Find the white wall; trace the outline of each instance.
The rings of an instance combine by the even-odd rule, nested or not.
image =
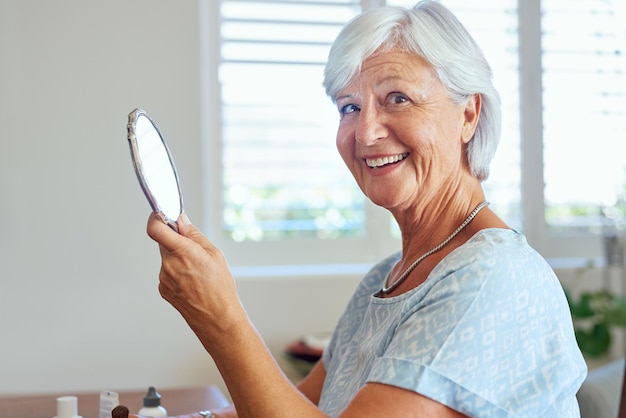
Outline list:
[[[142,107],[155,118],[174,153],[184,187],[187,210],[193,221],[201,221],[200,135],[198,31],[197,1],[96,0],[1,0],[0,11],[0,394],[32,392],[91,390],[182,386],[222,382],[212,363],[177,312],[159,297],[157,287],[159,260],[157,247],[144,233],[149,209],[132,170],[126,136],[127,114],[135,107]],[[242,279],[239,284],[244,303],[272,349],[279,353],[286,343],[304,333],[330,330],[351,290],[355,280],[342,280],[336,285],[323,280],[278,278],[269,280]]]

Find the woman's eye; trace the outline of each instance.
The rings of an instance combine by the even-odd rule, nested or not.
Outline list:
[[[389,103],[394,104],[400,104],[404,103],[408,101],[407,97],[401,94],[393,94],[389,96],[388,101]]]
[[[350,114],[355,112],[359,110],[358,106],[357,106],[353,104],[349,104],[342,106],[340,109],[340,114],[343,115]]]

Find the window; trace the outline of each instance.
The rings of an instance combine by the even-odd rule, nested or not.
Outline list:
[[[520,72],[525,87],[521,91],[523,125],[529,127],[524,134],[523,154],[528,161],[521,166],[526,182],[524,190],[525,230],[541,253],[554,257],[599,256],[603,253],[599,237],[605,227],[623,227],[626,156],[624,142],[626,135],[626,119],[623,114],[626,103],[625,55],[626,35],[623,25],[625,16],[623,2],[616,0],[597,1],[571,0],[519,1],[520,20],[525,22],[526,31],[519,34],[527,42],[521,52],[525,65]],[[532,39],[541,39],[540,45],[532,45]]]
[[[364,6],[369,7],[385,2],[350,0],[225,0],[204,2],[206,89],[205,95],[207,150],[207,233],[224,249],[232,265],[255,265],[329,263],[371,263],[400,247],[389,214],[365,200],[335,150],[334,137],[338,118],[336,110],[321,88],[323,66],[329,46],[341,27]],[[624,212],[624,187],[626,175],[626,133],[625,32],[620,23],[626,21],[625,8],[618,0],[593,1],[573,0],[442,0],[465,24],[481,46],[494,71],[494,81],[503,101],[503,134],[488,181],[483,185],[494,209],[514,228],[524,231],[533,245],[548,257],[591,256],[600,254],[598,227],[609,218],[621,224]],[[415,0],[387,0],[390,5],[412,5]]]
[[[626,173],[626,32],[623,28],[626,18],[624,1],[584,1],[544,0],[542,4],[543,86],[543,120],[544,168],[546,219],[550,227],[558,231],[583,231],[601,227],[612,220],[623,224]]]
[[[387,245],[389,253],[397,248],[386,215],[381,216],[386,226],[386,238],[373,245],[368,241],[381,220],[372,223],[371,209],[336,151],[335,140],[338,112],[322,88],[323,70],[331,44],[345,23],[362,10],[359,0],[280,0],[266,1],[244,0],[221,0],[218,7],[208,2],[205,6],[218,15],[220,46],[212,55],[219,66],[214,79],[214,90],[221,94],[207,95],[207,102],[220,98],[211,104],[222,117],[211,124],[220,126],[220,132],[211,130],[215,138],[209,146],[212,154],[220,154],[221,160],[212,166],[221,168],[219,184],[213,176],[212,196],[221,200],[207,202],[212,209],[208,228],[210,237],[218,242],[234,265],[264,265],[279,262],[284,264],[319,263],[367,263],[377,260],[381,245]]]
[[[315,238],[328,239],[362,235],[364,225],[363,198],[346,172],[333,146],[336,112],[321,88],[322,74],[329,47],[344,23],[360,9],[353,1],[335,2],[304,2],[300,1],[262,2],[222,1],[222,60],[219,77],[222,88],[224,185],[224,202],[223,223],[225,236],[235,241],[254,241],[296,238]]]

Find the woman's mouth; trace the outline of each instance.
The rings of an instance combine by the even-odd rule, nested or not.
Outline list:
[[[392,156],[388,156],[376,158],[366,158],[365,161],[368,167],[376,169],[383,167],[390,164],[394,164],[406,158],[410,153],[403,153],[396,155]]]

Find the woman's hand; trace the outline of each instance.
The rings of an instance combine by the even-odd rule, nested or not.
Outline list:
[[[222,252],[216,247],[197,229],[192,225],[184,214],[178,219],[179,233],[177,233],[158,219],[157,215],[151,214],[147,226],[147,234],[159,244],[162,262],[159,278],[159,291],[163,298],[179,311],[210,352],[210,342],[225,334],[239,321],[247,318],[239,299],[234,281]]]

